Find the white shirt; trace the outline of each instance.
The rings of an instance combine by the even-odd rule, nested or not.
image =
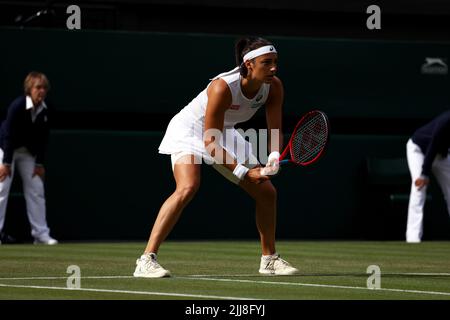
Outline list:
[[[48,108],[44,100],[40,105],[39,105],[35,108],[32,107],[34,106],[30,96],[26,96],[26,110],[27,110],[31,109],[31,115],[33,124],[34,123],[38,114],[45,108]]]
[[[231,71],[212,78],[216,79],[220,78],[227,83],[232,95],[232,102],[230,108],[225,112],[224,123],[224,127],[233,127],[235,124],[249,120],[267,100],[270,88],[270,84],[263,84],[253,99],[249,99],[242,94],[241,83],[241,76],[238,71]],[[194,121],[198,121],[203,125],[206,110],[206,106],[208,101],[207,91],[210,84],[180,112],[187,123]]]
[[[206,109],[208,101],[207,90],[211,82],[204,90],[177,114],[171,120],[159,148],[159,152],[165,154],[173,154],[179,152],[187,152],[201,156],[211,161],[209,153],[206,151],[203,140],[204,126]],[[229,109],[225,112],[224,123],[224,129],[226,129],[235,137],[230,139],[224,139],[221,143],[230,154],[236,157],[233,151],[235,141],[239,146],[247,145],[251,154],[252,146],[234,128],[234,124],[249,120],[267,100],[270,89],[270,84],[263,84],[258,92],[253,99],[249,99],[244,96],[241,89],[241,77],[237,68],[233,70],[219,75],[212,79],[221,78],[227,83],[230,89],[232,97],[232,102]]]

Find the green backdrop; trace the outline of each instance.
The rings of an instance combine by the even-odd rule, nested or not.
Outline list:
[[[0,104],[4,109],[21,92],[23,79],[30,70],[41,70],[48,75],[52,84],[51,97],[57,112],[88,117],[94,112],[108,115],[118,113],[173,116],[208,84],[208,78],[234,67],[233,46],[236,36],[213,35],[50,30],[23,30],[2,28],[0,32],[2,47],[0,51]],[[48,220],[54,236],[61,240],[114,239],[146,239],[162,201],[173,191],[174,186],[169,157],[156,153],[164,132],[150,128],[145,131],[102,130],[100,122],[98,129],[59,128],[52,131],[47,159],[47,185]],[[450,43],[433,43],[268,37],[275,43],[279,53],[279,76],[284,82],[286,94],[285,115],[290,117],[314,108],[323,109],[332,119],[347,118],[403,118],[428,119],[449,107],[449,74],[425,74],[420,71],[427,57],[440,57],[446,64],[450,51]],[[283,238],[344,239],[403,239],[406,222],[406,203],[392,204],[383,192],[373,191],[366,178],[366,159],[372,157],[404,157],[408,135],[370,135],[333,133],[330,147],[325,157],[316,166],[305,168],[287,168],[273,180],[279,191],[278,237]],[[170,238],[257,238],[253,203],[240,189],[225,180],[210,167],[204,166],[201,188],[172,233]],[[430,239],[450,238],[450,223],[440,191],[434,184],[431,189],[433,199],[427,208],[424,237]],[[29,234],[21,195],[16,193],[10,199],[6,228],[24,238]],[[403,183],[407,191],[410,182],[407,178]],[[14,190],[21,189],[16,181]]]

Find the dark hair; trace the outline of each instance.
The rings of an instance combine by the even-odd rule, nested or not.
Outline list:
[[[247,76],[247,69],[243,62],[244,55],[251,51],[267,45],[273,45],[270,41],[260,37],[244,37],[237,40],[235,44],[235,52],[236,62],[237,66],[240,66],[240,72],[243,77]]]

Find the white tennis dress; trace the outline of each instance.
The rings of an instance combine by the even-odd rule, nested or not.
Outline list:
[[[209,164],[213,164],[214,161],[206,149],[203,140],[206,107],[208,102],[207,89],[212,82],[210,82],[206,88],[186,106],[178,113],[173,117],[169,124],[164,137],[159,147],[159,153],[172,155],[177,154],[192,154],[202,159]],[[270,84],[263,84],[258,92],[253,99],[249,99],[244,96],[241,89],[241,77],[238,67],[230,71],[220,74],[210,80],[222,79],[227,83],[230,89],[232,97],[232,102],[229,108],[225,113],[224,122],[224,133],[221,145],[240,163],[246,163],[253,154],[252,147],[234,127],[238,123],[247,121],[264,105],[268,97],[270,88]],[[243,148],[249,151],[243,157],[241,152],[236,152],[236,148]],[[223,174],[224,166],[213,166]]]

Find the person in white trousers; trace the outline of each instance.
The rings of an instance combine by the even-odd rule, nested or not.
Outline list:
[[[49,228],[46,219],[46,205],[44,187],[44,182],[45,171],[43,163],[49,133],[48,118],[48,108],[45,101],[50,85],[46,76],[38,72],[30,72],[24,82],[25,95],[19,97],[13,101],[7,110],[7,114],[0,127],[0,233],[4,225],[9,193],[15,169],[19,171],[23,184],[23,188],[29,221],[31,226],[31,233],[34,239],[34,244],[56,245],[58,241],[51,237]]]
[[[447,204],[448,213],[450,214],[450,158],[449,154],[450,150],[450,110],[443,113],[428,123],[417,130],[407,142],[407,159],[412,181],[408,210],[406,237],[407,243],[419,243],[422,241],[423,229],[423,218],[427,187],[429,183],[432,171],[440,186]]]

